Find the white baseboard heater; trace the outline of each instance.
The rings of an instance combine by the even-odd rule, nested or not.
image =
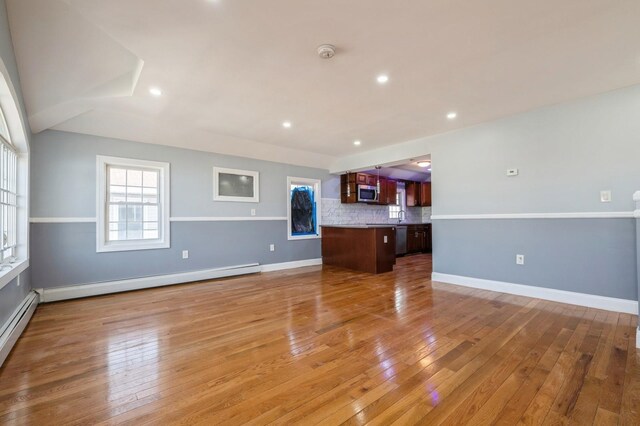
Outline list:
[[[77,285],[47,289],[35,289],[41,296],[41,301],[45,303],[100,295],[130,291],[185,283],[261,272],[261,266],[257,263],[239,265],[221,268],[210,269],[171,274],[104,282]]]
[[[39,302],[39,296],[36,292],[32,291],[27,296],[20,305],[19,305],[0,330],[0,368],[18,339],[29,322]]]

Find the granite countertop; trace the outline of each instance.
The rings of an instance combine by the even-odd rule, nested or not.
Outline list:
[[[347,228],[359,228],[363,229],[370,228],[377,228],[396,227],[400,226],[423,225],[429,224],[431,223],[413,222],[403,222],[401,223],[381,223],[375,224],[377,223],[357,224],[335,224],[321,225],[321,227]]]
[[[332,228],[349,228],[362,229],[385,228],[396,227],[396,224],[333,224],[331,225],[321,225],[321,227]]]

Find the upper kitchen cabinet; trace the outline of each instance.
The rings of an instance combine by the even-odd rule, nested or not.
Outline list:
[[[412,182],[410,181],[405,183],[406,197],[406,203],[407,207],[411,207],[420,206],[421,186],[419,182]]]
[[[431,182],[406,182],[405,186],[406,190],[406,199],[407,207],[424,206],[431,206]]]
[[[350,173],[341,175],[341,203],[354,203],[358,202],[358,186],[377,187],[378,179],[380,180],[380,190],[378,194],[378,201],[362,201],[371,204],[379,204],[381,205],[396,204],[397,181],[389,179],[385,177],[363,173]]]
[[[431,182],[422,182],[420,185],[420,206],[430,206],[432,205],[431,198]]]
[[[384,177],[380,177],[379,179],[380,183],[380,190],[378,194],[378,202],[377,204],[385,205],[389,204],[388,187],[388,179]]]
[[[340,176],[341,184],[341,203],[357,203],[357,175],[354,173],[350,173],[348,174],[344,174]]]
[[[397,200],[396,196],[397,192],[397,181],[389,179],[387,182],[387,203],[385,203],[391,205],[395,205],[397,204]]]

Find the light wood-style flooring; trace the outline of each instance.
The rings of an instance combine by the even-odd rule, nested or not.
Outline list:
[[[430,282],[431,256],[421,255],[399,259],[395,272],[375,276],[327,267],[314,267],[41,305],[0,373],[0,424],[74,425],[113,424],[304,424],[385,424],[466,425],[503,424],[640,425],[640,353],[635,348],[635,316]]]

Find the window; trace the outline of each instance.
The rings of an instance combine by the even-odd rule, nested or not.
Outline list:
[[[16,257],[17,237],[17,156],[11,141],[7,125],[2,111],[0,108],[0,262],[2,263],[14,261]]]
[[[391,219],[404,220],[404,215],[400,212],[406,213],[406,206],[405,189],[399,189],[396,193],[396,205],[389,205],[389,218]]]
[[[168,248],[170,244],[169,203],[169,164],[156,162],[99,156],[97,160],[98,174],[98,243],[97,252]]]
[[[321,181],[316,179],[287,177],[287,200],[288,240],[319,238],[321,233],[320,228],[321,194]]]

